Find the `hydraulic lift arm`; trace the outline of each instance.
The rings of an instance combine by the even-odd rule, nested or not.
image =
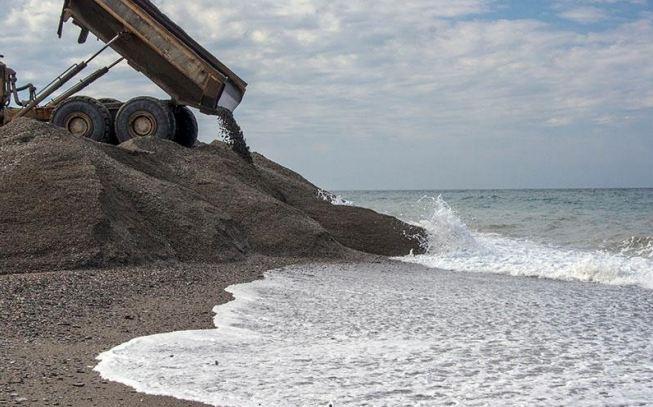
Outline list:
[[[116,41],[122,37],[125,33],[121,32],[103,46],[104,47],[85,61],[73,65],[56,78],[41,91],[32,98],[29,103],[15,115],[14,119],[25,116],[31,110],[40,104],[44,100],[62,87],[87,67],[89,63],[112,45]],[[71,93],[71,91],[66,92],[67,97],[86,87],[109,71],[109,69],[121,61],[119,60],[109,67],[103,68],[86,78],[72,89],[75,89],[75,92]]]

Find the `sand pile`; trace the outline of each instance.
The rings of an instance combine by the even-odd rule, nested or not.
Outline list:
[[[352,249],[383,255],[400,255],[419,250],[420,229],[366,209],[333,205],[319,198],[317,188],[297,174],[254,153],[252,166],[220,141],[190,150],[168,141],[144,138],[113,146],[82,140],[50,125],[24,119],[0,128],[0,273],[142,264],[156,261],[219,262],[238,260],[252,254],[338,258],[349,255]]]

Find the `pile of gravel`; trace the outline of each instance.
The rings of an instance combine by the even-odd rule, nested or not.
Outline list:
[[[251,254],[324,258],[343,258],[355,250],[374,254],[394,256],[420,251],[419,241],[424,232],[420,229],[366,209],[333,205],[318,198],[318,189],[299,175],[257,154],[252,154],[253,165],[249,164],[224,143],[219,142],[188,149],[171,142],[152,138],[133,139],[116,147],[77,138],[55,126],[21,118],[0,129],[0,274],[48,270],[143,264],[162,261],[203,262],[215,263],[239,260]]]

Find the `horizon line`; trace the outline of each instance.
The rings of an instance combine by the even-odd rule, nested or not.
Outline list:
[[[540,187],[542,188],[534,187],[521,188],[517,187],[483,188],[426,188],[404,189],[329,189],[329,191],[338,192],[408,192],[431,191],[447,191],[451,192],[456,191],[534,191],[550,191],[595,190],[653,190],[653,186],[648,187]]]

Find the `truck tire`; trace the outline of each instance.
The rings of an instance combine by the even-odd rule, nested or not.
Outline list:
[[[174,141],[183,146],[190,148],[194,146],[198,137],[198,123],[192,111],[186,106],[178,106],[174,108],[174,113],[177,126]]]
[[[110,144],[118,144],[118,140],[115,131],[114,125],[117,114],[119,110],[124,103],[116,99],[110,98],[101,98],[97,101],[105,106],[110,113],[111,117],[112,128],[112,132],[110,136]]]
[[[113,130],[111,115],[107,108],[98,101],[92,98],[83,96],[76,96],[68,99],[58,105],[51,115],[50,122],[55,125],[64,129],[77,136],[91,139],[95,141],[106,143],[110,143]]]
[[[174,115],[168,103],[151,97],[136,97],[127,102],[118,110],[115,122],[115,131],[119,142],[124,142],[133,138],[151,136],[166,140],[173,139],[176,131],[176,124]]]

